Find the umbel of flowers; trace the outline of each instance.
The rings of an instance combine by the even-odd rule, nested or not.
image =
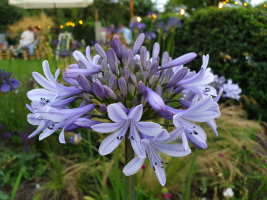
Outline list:
[[[4,93],[10,91],[14,90],[18,88],[20,82],[14,78],[11,78],[12,73],[10,72],[5,72],[5,71],[0,69],[0,91]]]
[[[63,78],[70,86],[64,86],[56,81],[60,73],[59,69],[52,75],[47,61],[43,62],[44,77],[37,72],[33,72],[33,77],[44,88],[28,91],[27,96],[33,102],[26,107],[32,112],[28,116],[28,122],[39,127],[29,136],[30,138],[38,134],[40,141],[60,129],[59,142],[65,143],[64,131],[74,130],[79,128],[92,129],[99,133],[111,133],[103,141],[99,148],[99,154],[104,155],[110,154],[123,140],[129,141],[126,149],[132,148],[137,156],[124,166],[123,172],[126,176],[130,176],[138,172],[147,157],[161,185],[165,185],[166,179],[164,168],[166,164],[159,155],[158,151],[174,157],[182,157],[191,153],[189,143],[198,148],[205,150],[208,146],[206,142],[207,138],[205,131],[194,122],[204,122],[208,123],[217,136],[215,119],[220,116],[218,101],[222,92],[222,88],[217,95],[216,89],[209,85],[215,80],[208,65],[209,56],[203,56],[203,63],[198,72],[192,71],[183,65],[197,57],[196,53],[189,53],[177,58],[172,59],[166,51],[160,56],[160,47],[158,43],[154,44],[152,56],[143,45],[145,34],[140,34],[135,43],[133,49],[127,49],[115,35],[112,41],[112,47],[105,52],[99,44],[95,44],[96,55],[91,59],[90,47],[86,48],[86,56],[76,50],[73,55],[77,62],[66,69]],[[163,118],[172,122],[176,128],[170,134],[159,124],[152,121],[159,118]],[[78,99],[84,99],[79,107],[70,109],[66,106]],[[109,123],[101,123],[101,119],[109,120]],[[98,115],[89,112],[96,110]],[[182,139],[181,143],[177,142],[178,137]],[[179,99],[177,95],[184,96]],[[173,106],[169,106],[171,101]]]

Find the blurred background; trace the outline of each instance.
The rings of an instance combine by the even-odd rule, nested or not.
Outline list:
[[[30,103],[26,95],[27,91],[40,87],[32,77],[32,72],[36,71],[42,74],[42,60],[48,60],[52,74],[59,68],[63,71],[71,64],[77,62],[71,55],[76,49],[84,53],[86,46],[91,46],[91,54],[95,55],[94,44],[99,43],[106,51],[110,46],[112,36],[117,35],[125,46],[132,47],[139,33],[145,33],[146,37],[144,44],[150,52],[155,42],[160,44],[160,55],[167,50],[173,59],[189,52],[196,52],[198,57],[187,65],[192,70],[198,71],[202,63],[202,55],[210,54],[209,66],[218,77],[224,76],[238,84],[242,91],[240,101],[223,98],[220,101],[221,116],[217,121],[219,137],[215,137],[211,129],[204,124],[199,124],[205,128],[208,138],[208,149],[182,158],[172,158],[165,155],[160,155],[169,164],[166,168],[167,182],[164,188],[159,185],[153,170],[147,160],[136,176],[136,200],[162,200],[166,199],[179,200],[220,200],[224,199],[243,200],[254,200],[267,199],[267,166],[266,162],[267,140],[266,128],[267,114],[267,2],[256,0],[241,1],[237,0],[111,0],[48,0],[44,1],[34,0],[0,0],[0,175],[0,200],[39,200],[120,200],[124,195],[124,178],[122,171],[124,164],[124,148],[123,143],[112,155],[100,156],[98,152],[99,145],[105,136],[89,130],[80,129],[75,132],[69,132],[65,134],[69,141],[64,145],[58,142],[58,132],[41,141],[36,137],[28,140],[28,136],[36,129],[27,122],[28,111],[25,105]],[[58,80],[63,84],[62,73]]]

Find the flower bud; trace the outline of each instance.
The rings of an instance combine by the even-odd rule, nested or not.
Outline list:
[[[134,97],[135,91],[135,86],[131,83],[129,81],[128,86],[128,90],[132,97],[133,95]]]
[[[177,94],[181,93],[184,89],[185,88],[177,87],[174,91],[175,94]]]
[[[117,77],[114,73],[110,78],[109,83],[109,87],[114,91],[118,90],[117,89]]]
[[[148,78],[148,72],[146,70],[143,74],[143,81],[146,85],[147,76]]]
[[[146,90],[147,98],[152,108],[157,111],[163,111],[165,110],[165,106],[164,102],[160,96],[148,87],[146,87]]]
[[[130,63],[133,57],[132,52],[130,49],[126,49],[128,50],[125,50],[124,55],[123,53],[122,61],[124,65],[125,66],[129,66]]]
[[[145,39],[145,34],[143,33],[141,33],[136,40],[133,48],[133,56],[135,56],[139,50],[143,43]]]
[[[169,62],[169,56],[168,52],[165,51],[162,56],[161,65],[162,66]]]
[[[136,59],[132,59],[129,65],[130,72],[134,72],[135,70],[135,65],[137,64],[137,60]]]
[[[168,69],[166,73],[166,75],[161,83],[162,84],[167,84],[170,80],[173,75],[173,70],[172,69]]]
[[[97,43],[95,45],[95,49],[98,54],[105,60],[107,60],[107,56],[105,52],[101,46]]]
[[[113,73],[116,74],[117,72],[117,63],[116,58],[117,60],[114,50],[111,48],[109,48],[107,52],[107,60],[110,68]]]
[[[146,88],[145,84],[141,81],[139,81],[138,84],[137,88],[138,94],[142,95],[145,91],[146,89]]]
[[[152,86],[155,82],[157,80],[158,76],[154,75],[149,79],[149,86]]]
[[[174,60],[171,61],[162,66],[162,70],[163,69],[169,68],[182,65],[187,63],[194,59],[197,55],[198,54],[191,52],[193,53],[189,53],[179,57]]]
[[[146,61],[146,69],[144,70],[149,71],[149,69],[150,69],[152,64],[150,60]]]
[[[104,72],[108,70],[109,70],[107,63],[105,60],[102,60],[101,65],[101,70]]]
[[[104,89],[102,84],[97,78],[93,84],[93,89],[94,93],[98,95],[100,98],[105,99],[106,97]]]
[[[167,92],[166,97],[167,99],[170,98],[170,97],[173,92],[173,87],[171,87],[166,90]]]
[[[144,93],[141,98],[141,103],[143,106],[143,108],[146,104],[148,100],[147,97],[147,93]]]
[[[137,85],[137,80],[136,76],[132,73],[130,73],[130,75],[129,79],[132,84],[136,87]]]
[[[127,97],[127,86],[124,78],[122,77],[120,77],[118,81],[119,88],[122,93],[124,97]]]
[[[92,88],[88,81],[84,75],[80,74],[80,76],[79,74],[77,80],[79,84],[83,89],[84,91],[92,95],[94,95],[93,89]]]
[[[83,101],[90,103],[92,103],[92,101],[89,96],[88,94],[84,93],[80,94],[82,95]]]
[[[152,62],[153,62],[157,61],[160,50],[160,47],[158,43],[155,43],[153,47],[152,58]]]
[[[133,106],[137,106],[139,103],[139,101],[137,97],[134,97],[132,101]]]
[[[123,71],[123,78],[124,78],[127,83],[130,75],[130,71],[128,67],[125,67]]]
[[[107,70],[104,74],[104,80],[106,85],[109,85],[110,77],[110,75],[108,71]]]
[[[158,69],[158,65],[159,67],[158,62],[154,62],[150,69],[149,69],[147,78],[150,79],[155,73],[156,75],[156,73]]]
[[[123,56],[122,51],[122,44],[120,39],[115,35],[114,37],[113,35],[113,38],[111,42],[111,45],[118,59],[121,60],[122,58],[122,54]]]
[[[116,103],[123,109],[126,114],[130,111],[120,102]]]
[[[105,114],[107,114],[107,108],[106,104],[103,103],[100,107],[100,111]]]
[[[142,46],[140,50],[140,55],[141,63],[142,67],[146,70],[146,66],[147,56],[147,50],[145,46]]]
[[[123,102],[124,100],[123,94],[120,93],[117,97],[117,99],[119,102]]]
[[[103,86],[104,90],[106,95],[114,100],[117,100],[117,96],[116,95],[112,90],[112,88],[111,90],[108,86],[104,85]]]
[[[127,49],[125,45],[122,45],[122,56]]]
[[[168,84],[165,86],[168,88],[173,86],[180,81],[186,76],[187,72],[188,69],[185,67],[181,69],[170,79],[170,80]]]
[[[160,96],[162,96],[162,89],[161,85],[158,85],[156,88],[156,93]]]

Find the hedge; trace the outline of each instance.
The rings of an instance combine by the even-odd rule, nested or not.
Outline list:
[[[177,33],[176,37],[175,57],[190,52],[196,52],[199,56],[187,66],[192,69],[199,70],[202,62],[201,56],[208,53],[210,57],[209,65],[212,69],[214,73],[220,76],[224,75],[226,78],[230,78],[235,82],[239,84],[243,91],[242,93],[255,99],[258,105],[254,105],[253,103],[245,104],[245,108],[250,112],[249,118],[257,118],[262,117],[263,120],[267,121],[267,33],[267,15],[256,8],[226,8],[220,9],[213,7],[207,9],[196,11],[191,17],[183,19],[183,23],[182,27]]]

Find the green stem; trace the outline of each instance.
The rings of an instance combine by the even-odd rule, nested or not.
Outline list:
[[[135,179],[134,175],[130,176],[125,176],[125,200],[135,200]],[[128,129],[128,131],[125,138],[125,164],[128,164],[134,157],[134,152],[131,145],[130,139],[127,139],[127,138],[129,135],[130,131]]]
[[[195,148],[195,151],[194,156],[192,160],[189,172],[188,182],[187,183],[186,196],[186,200],[189,200],[190,198],[190,191],[192,179],[195,165],[199,149],[197,148]]]

